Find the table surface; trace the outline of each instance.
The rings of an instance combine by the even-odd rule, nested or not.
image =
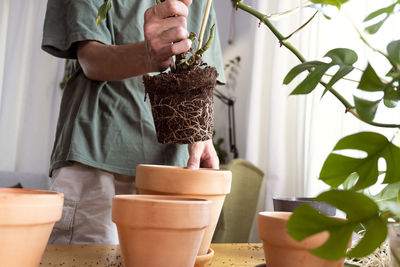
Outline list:
[[[91,266],[95,267],[100,266],[114,267],[123,266],[119,245],[48,245],[43,256],[40,266],[59,266],[72,267]],[[211,262],[206,265],[206,267],[223,267],[227,266],[232,267],[253,267],[265,263],[264,255],[263,251],[262,244],[254,243],[250,244],[246,243],[238,243],[236,244],[211,244],[211,246],[214,250],[215,254]]]

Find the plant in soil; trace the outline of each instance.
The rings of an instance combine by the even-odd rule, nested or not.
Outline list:
[[[152,108],[153,117],[156,129],[158,141],[161,143],[168,143],[187,144],[211,139],[213,132],[213,92],[218,74],[215,68],[207,66],[202,60],[202,55],[210,46],[212,42],[216,25],[212,26],[208,40],[203,46],[196,51],[193,46],[188,52],[176,56],[175,63],[171,64],[170,71],[166,73],[161,73],[154,76],[144,75],[143,80],[146,92],[149,96]],[[191,33],[189,37],[193,44],[196,37],[195,33]]]
[[[365,123],[375,127],[376,131],[361,132],[350,135],[340,139],[325,161],[320,172],[319,179],[329,185],[331,189],[318,195],[315,199],[335,207],[346,214],[347,221],[337,221],[317,211],[308,205],[301,206],[295,210],[287,225],[287,230],[292,237],[299,241],[322,231],[329,231],[330,238],[321,246],[311,251],[314,255],[331,260],[335,260],[343,257],[356,258],[364,257],[374,252],[388,236],[387,224],[392,221],[399,221],[400,171],[400,149],[395,141],[400,125],[395,121],[382,123],[374,120],[378,109],[389,109],[394,111],[400,100],[400,40],[393,40],[388,43],[385,51],[378,50],[371,45],[361,31],[356,32],[366,46],[386,60],[390,67],[377,71],[371,62],[361,67],[354,66],[358,60],[358,54],[350,49],[341,47],[330,50],[324,55],[328,60],[307,60],[288,40],[293,34],[285,37],[271,22],[268,16],[250,7],[238,0],[231,0],[235,7],[248,13],[260,20],[260,25],[264,24],[279,41],[280,46],[286,47],[301,62],[288,72],[283,82],[287,85],[302,73],[308,73],[296,86],[290,95],[303,95],[311,93],[318,87],[324,87],[322,95],[329,92],[343,104],[343,112],[350,114]],[[365,29],[366,34],[379,34],[379,30],[391,16],[399,15],[400,0],[393,0],[390,4],[365,15],[364,23],[370,24]],[[354,92],[358,90],[366,95],[376,92],[380,92],[380,97],[374,101],[354,95],[352,99],[348,99],[334,88],[337,82],[344,79],[355,70],[363,72],[359,81],[354,81]],[[319,12],[323,11],[324,6],[329,5],[339,7],[353,0],[311,0],[305,5],[315,8],[316,12],[309,20],[293,32],[296,33],[308,25]],[[362,233],[359,242],[347,251],[347,246],[353,232]],[[389,139],[378,131],[382,128],[393,128],[393,138]],[[368,189],[378,184],[385,186],[379,193],[372,196]],[[363,152],[367,156],[356,157],[343,153],[343,151]],[[385,161],[385,167],[378,167],[378,161]],[[377,73],[387,73],[382,77]],[[333,74],[327,72],[335,70]],[[382,184],[378,177],[383,179]]]
[[[213,90],[216,85],[216,80],[218,76],[217,70],[203,62],[202,56],[211,45],[213,40],[215,29],[215,24],[211,27],[209,36],[206,43],[202,45],[205,30],[212,2],[212,0],[207,0],[207,3],[197,44],[197,50],[192,46],[189,51],[176,56],[174,61],[171,63],[169,72],[164,72],[154,76],[146,75],[143,76],[143,81],[145,88],[145,94],[149,96],[157,135],[158,142],[165,143],[188,144],[212,139],[214,126],[213,121],[214,113]],[[106,18],[108,12],[112,7],[111,0],[107,0],[100,7],[98,11],[97,24]],[[197,35],[191,31],[189,38],[194,46]],[[156,4],[159,4],[165,0],[156,0]]]

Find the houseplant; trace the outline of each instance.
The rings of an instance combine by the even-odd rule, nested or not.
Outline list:
[[[317,196],[316,200],[329,204],[346,213],[347,221],[340,223],[316,211],[308,205],[301,206],[293,214],[288,222],[287,229],[291,236],[300,241],[311,235],[327,230],[330,234],[329,239],[321,246],[311,251],[315,255],[328,259],[334,260],[344,257],[363,257],[373,252],[386,239],[388,218],[396,220],[399,213],[397,200],[400,186],[400,148],[378,132],[361,132],[347,136],[338,141],[332,152],[327,158],[320,173],[320,179],[333,188]],[[355,69],[354,65],[358,57],[356,52],[346,48],[337,48],[327,52],[325,56],[329,61],[306,60],[303,56],[271,22],[268,16],[250,7],[238,0],[231,1],[238,8],[256,17],[277,37],[280,45],[285,47],[290,51],[300,60],[301,64],[290,70],[283,83],[288,84],[301,73],[305,72],[309,73],[296,87],[290,94],[294,95],[311,93],[319,83],[325,88],[323,94],[331,92],[344,106],[344,111],[353,115],[362,121],[372,126],[388,128],[400,128],[400,124],[392,123],[382,123],[374,121],[379,104],[384,104],[386,108],[394,108],[400,100],[400,94],[398,90],[400,79],[400,39],[388,43],[386,51],[379,51],[369,44],[360,32],[360,36],[367,46],[383,56],[390,63],[391,68],[383,71],[387,73],[385,77],[379,77],[371,62],[361,69],[362,74],[354,89],[362,90],[365,94],[372,92],[381,92],[381,97],[374,101],[369,100],[355,96],[350,101],[334,89],[334,85]],[[373,12],[365,17],[366,22],[373,22],[365,29],[368,34],[375,34],[391,15],[395,14],[400,4],[399,0],[394,0],[391,4]],[[347,252],[347,246],[353,232],[357,232],[360,227],[364,229],[364,234],[356,246]],[[321,4],[339,7],[352,0],[310,0],[309,4]],[[378,175],[384,176],[383,182],[386,186],[379,194],[371,196],[367,190],[378,183]],[[342,154],[345,149],[363,153],[367,155],[359,158]],[[384,159],[387,168],[382,170],[377,167],[379,159]],[[329,78],[324,74],[334,66],[336,72]],[[300,31],[312,18],[306,24],[299,26]]]
[[[208,66],[202,59],[202,55],[211,46],[214,34],[215,26],[211,27],[208,39],[203,46],[203,38],[212,2],[212,0],[207,0],[207,4],[204,12],[204,16],[197,42],[197,48],[192,47],[190,50],[175,57],[170,66],[169,72],[163,72],[155,76],[149,75],[144,75],[143,80],[146,96],[149,95],[158,142],[163,143],[189,144],[201,141],[212,139],[213,131],[214,127],[213,122],[214,113],[213,102],[213,90],[215,86],[218,75],[216,68]],[[98,14],[97,23],[106,18],[107,12],[112,8],[111,0],[107,0],[99,9]],[[196,38],[195,33],[190,33],[189,38],[194,46]],[[163,2],[162,0],[155,0],[156,4]]]

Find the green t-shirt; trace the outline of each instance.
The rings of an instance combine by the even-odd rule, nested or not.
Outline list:
[[[105,82],[87,80],[77,60],[73,65],[72,75],[64,90],[60,110],[55,141],[51,158],[50,174],[53,169],[69,165],[74,161],[105,170],[126,175],[135,175],[136,164],[160,164],[185,166],[188,158],[187,145],[158,144],[149,101],[144,102],[145,97],[142,77],[135,77],[119,81]],[[42,49],[57,57],[76,59],[76,42],[87,40],[96,40],[106,44],[125,44],[144,40],[143,29],[143,17],[145,10],[154,5],[155,0],[112,0],[112,8],[108,14],[107,19],[96,26],[98,8],[105,1],[95,0],[49,0],[45,19],[42,45]],[[204,54],[204,61],[217,68],[219,74],[218,81],[225,82],[218,33],[210,49]],[[190,7],[187,22],[189,31],[199,33],[206,1],[195,0]],[[216,23],[216,13],[212,10],[207,27],[207,33],[211,25]]]

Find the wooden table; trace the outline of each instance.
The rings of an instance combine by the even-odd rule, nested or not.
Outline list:
[[[74,267],[89,266],[96,267],[101,266],[114,267],[123,266],[120,249],[118,245],[48,245],[42,259],[40,266],[54,266]],[[262,244],[255,244],[242,243],[238,244],[213,244],[210,246],[214,249],[215,254],[211,262],[205,266],[210,267],[253,267],[265,263]]]

